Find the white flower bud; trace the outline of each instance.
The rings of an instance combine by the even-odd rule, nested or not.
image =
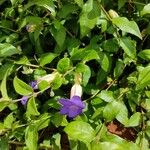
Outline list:
[[[44,80],[50,83],[54,80],[57,74],[58,73],[51,73],[53,74],[48,74],[42,77],[37,80],[38,84],[42,81]]]
[[[82,88],[80,84],[75,83],[72,87],[71,89],[70,98],[70,100],[73,96],[77,96],[81,97],[82,95]]]
[[[108,13],[112,19],[114,18],[119,17],[118,13],[115,11],[111,9],[108,11]]]

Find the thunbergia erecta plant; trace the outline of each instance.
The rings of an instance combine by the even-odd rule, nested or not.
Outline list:
[[[70,118],[73,118],[81,114],[84,108],[85,108],[85,104],[86,103],[82,102],[81,98],[82,94],[82,88],[80,84],[75,83],[71,89],[70,99],[66,99],[62,98],[59,100],[59,103],[62,104],[61,111],[60,109],[60,114],[65,115],[66,115]]]

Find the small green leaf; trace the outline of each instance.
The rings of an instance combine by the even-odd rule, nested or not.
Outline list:
[[[24,82],[18,78],[16,77],[18,76],[16,76],[13,81],[13,83],[15,90],[18,94],[22,95],[26,96],[24,95],[28,95],[32,94],[33,90],[31,87],[31,86],[28,85]]]
[[[49,125],[50,121],[50,114],[46,113],[45,113],[41,115],[40,115],[37,121],[36,122],[36,126],[38,130],[40,130],[47,127]]]
[[[148,66],[139,71],[139,74],[136,88],[138,90],[142,89],[150,84],[150,66]]]
[[[97,96],[106,102],[108,102],[115,101],[115,100],[113,96],[113,92],[111,91],[102,90],[100,94],[97,95]]]
[[[86,86],[91,76],[91,72],[90,68],[86,65],[82,63],[79,63],[78,65],[77,63],[76,70],[77,73],[82,73],[83,74],[82,78],[82,82],[84,86]]]
[[[125,65],[121,59],[119,59],[116,63],[116,65],[114,69],[114,77],[117,78],[122,74],[125,67]]]
[[[120,45],[126,54],[133,59],[135,58],[136,54],[136,43],[132,40],[128,39],[130,38],[125,37],[123,38],[121,38],[119,42]]]
[[[4,127],[6,128],[10,128],[11,130],[12,126],[12,122],[13,123],[15,119],[13,115],[13,113],[11,113],[5,118],[4,123]]]
[[[43,66],[52,62],[52,61],[57,55],[53,53],[45,53],[40,57],[39,62],[40,60],[40,66]]]
[[[148,14],[150,14],[150,4],[147,4],[147,6],[146,4],[141,12],[141,16]]]
[[[0,85],[1,89],[2,98],[6,100],[9,100],[9,97],[7,93],[7,86],[6,88],[7,84],[7,77],[9,70],[7,70],[3,79],[1,83],[1,87]]]
[[[4,108],[5,110],[5,106],[6,108],[10,103],[11,102],[1,99],[0,100],[0,113]]]
[[[137,112],[130,117],[130,118],[127,126],[130,127],[134,127],[139,125],[141,120],[141,113],[139,112]]]
[[[98,2],[97,1],[89,0],[82,6],[82,11],[80,15],[79,21],[80,23],[80,31],[81,37],[84,37],[87,33],[88,35],[88,33],[96,24],[101,11],[100,11]]]
[[[150,49],[146,49],[138,53],[138,56],[145,60],[150,61]]]
[[[25,142],[28,149],[29,150],[37,150],[38,135],[37,129],[35,125],[33,124],[34,125],[30,125],[26,128],[25,135]]]
[[[55,10],[55,6],[52,0],[41,0],[43,1],[39,0],[31,0],[33,1],[30,1],[24,6],[26,10],[27,9],[32,6],[35,5],[41,6],[49,10],[54,17],[56,14]]]
[[[59,74],[57,74],[51,84],[52,89],[58,89],[62,84],[63,83],[63,79],[61,75]]]
[[[123,31],[134,35],[140,38],[141,39],[142,39],[142,35],[141,34],[138,26],[135,21],[129,21],[127,18],[123,17],[117,17],[112,19],[112,23],[118,27],[119,29]]]
[[[40,114],[37,109],[35,101],[35,99],[36,98],[32,97],[28,100],[27,107],[27,112],[26,110],[27,115],[32,115],[36,116],[40,115]]]
[[[103,116],[106,120],[107,121],[111,121],[116,117],[120,110],[120,103],[116,102],[117,101],[113,101],[109,103],[108,103],[105,107],[103,111]]]
[[[19,54],[20,52],[17,48],[10,44],[6,43],[2,44],[1,42],[0,44],[0,57],[7,57],[11,56],[15,54]]]
[[[100,59],[98,53],[94,50],[93,49],[89,50],[84,49],[80,49],[78,50],[71,56],[71,60],[81,60],[85,62],[87,62],[91,60],[96,59],[96,60]]]
[[[68,58],[63,58],[60,60],[59,61],[57,65],[57,68],[58,72],[62,73],[66,73],[66,71],[68,71],[70,69],[71,65],[70,59]]]
[[[120,103],[119,106],[120,111],[119,112],[116,117],[117,120],[121,123],[126,126],[128,123],[128,111],[126,107],[123,103]]]
[[[54,24],[54,28],[53,25],[50,29],[50,31],[52,35],[56,41],[59,47],[62,48],[63,45],[65,41],[66,35],[66,31],[64,27],[60,22],[56,21]]]
[[[95,135],[94,129],[90,126],[91,125],[87,123],[82,121],[74,121],[70,123],[65,127],[64,131],[65,129],[65,131],[71,139],[76,140],[83,141],[81,142],[87,143],[91,142],[93,139]]]

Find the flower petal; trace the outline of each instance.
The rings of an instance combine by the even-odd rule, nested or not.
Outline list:
[[[81,108],[85,108],[85,106],[84,102],[82,102],[81,98],[78,96],[73,96],[70,101],[76,105]]]
[[[77,116],[82,113],[82,109],[80,108],[76,108],[76,110],[74,109],[69,109],[68,117],[71,118],[73,118]]]
[[[68,107],[62,107],[60,111],[61,112],[59,113],[64,115],[68,113]]]
[[[72,103],[69,99],[65,99],[63,98],[59,100],[59,103],[63,105],[68,106],[72,105]]]
[[[28,96],[23,96],[21,99],[21,104],[24,105],[26,104],[28,100]]]

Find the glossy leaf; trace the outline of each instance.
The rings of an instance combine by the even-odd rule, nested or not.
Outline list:
[[[98,53],[94,50],[79,49],[79,50],[74,53],[71,58],[73,60],[81,60],[85,62],[95,59],[98,60],[99,58],[99,57]]]
[[[138,90],[142,89],[148,85],[150,84],[150,66],[146,66],[148,67],[143,68],[139,73],[137,84],[136,89]]]
[[[142,38],[142,37],[138,26],[135,21],[129,21],[127,18],[123,17],[117,17],[112,19],[112,23],[118,27],[119,29],[123,31],[134,35],[140,38],[141,40]]]
[[[30,87],[32,86],[27,85],[26,83],[21,80],[16,76],[13,81],[13,84],[16,92],[21,95],[30,95],[33,91],[34,90]]]
[[[126,54],[133,59],[135,58],[136,54],[136,45],[134,41],[129,39],[130,38],[125,37],[123,38],[121,38],[119,42],[120,45]]]
[[[0,44],[0,57],[7,57],[11,56],[15,54],[20,54],[20,52],[17,48],[10,44],[6,43],[2,44],[1,42]]]
[[[145,60],[149,61],[150,59],[150,49],[146,49],[138,53],[138,56]]]
[[[64,131],[68,134],[68,136],[72,139],[82,141],[86,143],[88,143],[92,141],[94,137],[95,134],[94,129],[90,126],[91,125],[87,123],[82,121],[74,121],[70,123],[65,127]]]
[[[37,116],[41,114],[38,112],[36,104],[35,99],[36,98],[32,97],[28,100],[27,105],[27,112],[26,110],[27,115],[30,115],[28,116],[32,115]]]
[[[141,13],[141,16],[148,14],[150,14],[150,4],[146,4],[148,5],[145,5],[143,9],[140,13]]]
[[[60,60],[59,61],[57,65],[57,70],[61,73],[66,73],[66,70],[67,72],[70,68],[71,67],[71,63],[69,58],[63,58]]]
[[[53,53],[46,53],[41,56],[39,62],[40,60],[40,65],[43,66],[52,62],[53,60],[57,55]]]
[[[28,149],[29,150],[37,150],[37,148],[38,134],[37,129],[34,124],[33,125],[29,125],[26,129],[25,134],[25,142]]]

